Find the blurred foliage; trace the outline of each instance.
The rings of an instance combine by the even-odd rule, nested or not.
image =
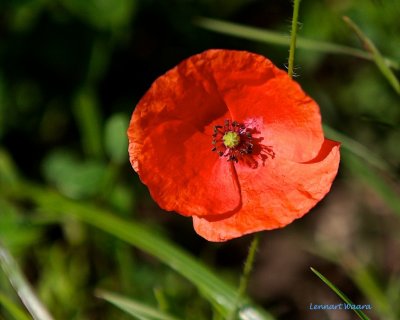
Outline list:
[[[181,319],[219,319],[221,308],[197,283],[183,278],[167,257],[163,260],[169,267],[154,259],[151,249],[142,251],[118,234],[106,231],[116,226],[106,224],[98,230],[102,208],[125,221],[143,224],[158,238],[168,238],[217,270],[221,280],[232,284],[239,272],[248,243],[247,237],[221,245],[206,243],[197,237],[186,219],[159,210],[129,165],[125,132],[134,106],[156,77],[189,56],[209,48],[227,48],[248,50],[264,54],[284,69],[289,48],[271,43],[267,44],[212,32],[194,23],[201,16],[289,34],[292,1],[224,0],[135,0],[8,0],[0,2],[0,240],[13,254],[40,298],[56,319],[128,319],[132,318],[105,301],[115,297],[114,304],[128,302],[127,308],[145,308],[158,305],[161,315],[169,314]],[[265,234],[270,260],[264,263],[261,256],[252,290],[254,299],[280,319],[332,318],[328,311],[314,312],[306,309],[310,302],[338,301],[318,280],[306,275],[309,266],[313,265],[331,280],[356,303],[370,303],[375,307],[370,318],[399,319],[400,258],[399,213],[400,137],[400,99],[373,62],[349,56],[298,48],[295,59],[295,74],[304,89],[319,102],[324,122],[336,131],[327,130],[327,136],[336,136],[349,146],[344,156],[340,174],[330,195],[317,209],[321,215],[311,214],[287,228]],[[341,19],[348,15],[384,56],[400,63],[400,2],[396,0],[326,0],[301,2],[299,37],[362,49],[358,38]],[[23,307],[2,273],[0,279],[0,319],[22,318]],[[43,198],[53,202],[47,207],[23,188],[29,182],[39,186]],[[295,240],[288,250],[281,250],[280,244],[273,244],[274,237],[285,239],[302,239],[303,247]],[[301,250],[301,259],[276,270],[271,269],[274,263],[297,256]],[[93,209],[90,221],[81,220],[76,214],[77,208]],[[94,294],[98,288],[122,294],[101,299]],[[283,287],[284,279],[293,279],[288,290]],[[67,201],[72,201],[78,205],[60,209]],[[263,279],[268,279],[271,283],[260,289]],[[291,271],[303,270],[292,278]],[[342,319],[350,319],[348,314],[340,314]]]

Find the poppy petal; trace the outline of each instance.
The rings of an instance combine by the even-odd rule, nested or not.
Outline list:
[[[217,154],[211,152],[210,134],[200,132],[190,124],[175,120],[161,124],[146,137],[139,153],[133,156],[138,162],[140,178],[149,188],[151,195],[162,208],[169,211],[174,210],[185,216],[197,215],[222,214],[237,209],[241,203],[239,188],[234,170],[233,164],[219,158]]]
[[[257,115],[261,116],[265,129],[263,133],[265,141],[274,148],[274,152],[288,159],[300,162],[315,158],[324,140],[321,124],[321,118],[318,105],[311,98],[306,95],[299,85],[288,76],[286,72],[277,68],[267,59],[259,55],[243,51],[210,50],[202,54],[211,61],[212,69],[219,91],[234,120],[242,122]]]
[[[134,169],[138,172],[139,168],[137,161],[136,155],[140,153],[143,142],[148,135],[154,128],[167,121],[178,120],[190,124],[200,132],[204,132],[206,127],[209,127],[210,123],[222,117],[230,117],[228,110],[219,93],[207,60],[200,54],[183,61],[177,66],[158,78],[138,103],[132,115],[131,122],[127,132],[129,140],[130,161]],[[174,140],[165,141],[170,144],[175,144]],[[211,134],[208,142],[211,143]]]
[[[224,50],[208,50],[187,59],[156,80],[137,106],[133,113],[128,131],[130,161],[155,200],[162,208],[193,217],[195,229],[201,235],[210,241],[223,241],[252,232],[282,227],[305,214],[322,199],[329,190],[337,172],[340,158],[338,143],[323,138],[319,106],[302,91],[301,87],[284,72],[276,67],[265,57],[244,51]],[[233,138],[240,137],[240,144],[230,146],[225,144],[225,137],[229,130],[235,131],[238,137],[231,133]],[[212,153],[212,143],[216,146]]]
[[[242,165],[235,166],[240,184],[242,199],[242,207],[237,213],[218,216],[193,217],[194,228],[197,233],[209,241],[224,241],[257,231],[273,229],[283,227],[305,214],[321,200],[328,192],[337,173],[340,158],[339,149],[339,143],[326,139],[316,157],[306,163],[300,163],[287,160],[277,156],[273,159],[268,159],[266,164],[255,169]]]

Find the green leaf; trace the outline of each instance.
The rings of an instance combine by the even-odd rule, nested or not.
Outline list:
[[[72,198],[83,198],[95,195],[101,188],[101,184],[104,178],[105,172],[105,165],[99,161],[94,160],[90,160],[83,162],[79,161],[77,157],[70,152],[62,150],[56,150],[45,158],[43,165],[44,174],[47,180],[53,184],[65,195]]]
[[[100,290],[96,292],[97,296],[105,300],[114,305],[120,309],[133,316],[139,318],[141,317],[145,319],[156,320],[179,320],[172,316],[158,310],[154,307],[144,304],[138,301],[121,296],[121,295],[106,291]]]
[[[397,93],[400,94],[400,83],[393,72],[386,63],[385,58],[381,54],[374,44],[361,30],[350,18],[345,16],[343,19],[348,26],[354,31],[361,41],[366,50],[371,53],[374,61],[381,72]]]
[[[101,208],[81,203],[67,199],[53,192],[26,183],[18,188],[18,194],[13,194],[23,198],[28,197],[35,203],[45,211],[55,215],[55,219],[64,219],[61,214],[74,217],[138,248],[157,258],[193,283],[218,310],[225,316],[233,309],[236,299],[236,290],[230,285],[223,281],[206,267],[203,263],[180,248],[145,225],[129,220],[122,219]],[[262,320],[273,320],[273,316],[256,306],[246,299],[244,303],[247,306],[239,311],[241,319]]]
[[[0,305],[1,305],[17,320],[30,320],[29,316],[26,314],[27,313],[16,304],[15,303],[0,292]]]
[[[200,17],[194,20],[195,24],[208,30],[247,39],[276,45],[289,46],[290,39],[287,35],[272,31],[258,28],[251,27],[209,18]],[[353,56],[369,60],[373,60],[374,58],[372,54],[355,48],[336,44],[328,42],[320,41],[299,37],[297,38],[296,47],[299,49],[305,49],[320,52],[334,54],[341,54]],[[384,58],[385,64],[389,67],[396,69],[400,69],[400,65],[392,59]]]
[[[332,283],[325,277],[320,273],[318,271],[311,267],[312,272],[317,275],[320,279],[338,295],[345,303],[353,305],[354,303],[342,292]],[[369,319],[361,310],[353,309],[353,311],[357,314],[359,318],[365,320],[369,320]]]
[[[108,120],[105,127],[105,144],[106,152],[115,163],[121,164],[126,161],[128,147],[126,131],[129,123],[129,119],[123,114],[113,114]]]

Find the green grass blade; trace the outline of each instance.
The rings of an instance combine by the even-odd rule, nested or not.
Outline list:
[[[389,183],[389,179],[388,181],[376,172],[365,163],[364,159],[361,160],[360,158],[349,152],[342,152],[343,157],[345,165],[349,168],[352,173],[356,175],[362,180],[374,189],[391,209],[400,216],[400,197],[393,187]]]
[[[304,247],[304,250],[322,258],[342,268],[347,275],[362,294],[367,300],[373,302],[374,313],[378,316],[379,319],[392,320],[398,320],[400,315],[398,305],[399,307],[400,298],[399,294],[400,290],[400,279],[394,272],[387,283],[387,289],[383,288],[378,278],[364,263],[348,252],[340,250],[331,243],[325,243],[321,242],[316,246],[312,247],[308,246]]]
[[[217,306],[219,311],[226,315],[233,309],[236,297],[236,290],[230,285],[221,280],[219,277],[212,272],[200,261],[155,232],[143,224],[122,219],[101,208],[81,203],[67,199],[58,194],[42,188],[28,184],[23,184],[18,189],[18,195],[14,193],[14,196],[27,197],[47,212],[51,213],[58,219],[62,220],[64,218],[60,214],[74,217],[79,220],[95,227],[115,237],[128,243],[157,258],[193,283],[210,301],[215,306]],[[245,300],[246,308],[241,309],[239,313],[242,319],[248,319],[257,320],[259,319],[270,320],[274,319],[272,315],[250,303],[250,301]]]
[[[387,163],[380,157],[371,152],[368,148],[358,142],[335,130],[324,124],[324,131],[328,137],[341,142],[344,150],[343,149],[342,156],[343,162],[350,170],[354,174],[377,192],[377,193],[394,212],[400,215],[400,197],[394,185],[391,184],[391,178],[392,176],[391,169]],[[383,174],[386,174],[386,180]]]
[[[99,103],[96,96],[94,88],[88,86],[88,87],[81,89],[76,95],[73,102],[73,108],[75,116],[82,138],[83,150],[90,156],[100,159],[103,153],[102,140],[102,136],[101,119]]]
[[[356,155],[364,160],[372,166],[377,168],[383,171],[390,172],[390,168],[386,161],[377,155],[372,152],[365,146],[360,143],[328,126],[329,125],[323,125],[324,132],[329,139],[332,139],[340,142],[343,148],[347,150]]]
[[[374,61],[381,72],[391,85],[398,94],[400,94],[400,83],[393,72],[387,65],[384,58],[374,44],[362,31],[350,18],[345,16],[343,19],[348,26],[354,31],[361,41],[366,50],[371,53]]]
[[[197,17],[194,22],[197,25],[205,29],[212,31],[250,40],[252,40],[275,45],[288,46],[290,43],[290,39],[287,35],[272,31],[267,30],[219,20],[202,17]],[[348,55],[373,61],[374,59],[373,54],[352,47],[340,45],[328,42],[297,37],[296,48],[301,49],[305,49],[324,53]],[[388,67],[399,70],[400,66],[397,62],[391,59],[384,58],[384,62]]]
[[[395,312],[391,306],[385,293],[382,289],[377,280],[371,273],[364,265],[358,265],[351,273],[351,277],[354,282],[366,298],[370,301],[374,301],[374,308],[377,314],[381,315],[381,318],[386,320],[393,319],[398,319],[395,316]]]
[[[353,305],[354,303],[342,292],[333,284],[325,277],[320,273],[318,271],[311,267],[311,271],[319,277],[327,286],[331,288],[331,290],[335,292],[345,303]],[[357,314],[359,318],[365,320],[369,320],[369,318],[360,310],[353,309],[353,311]]]
[[[37,297],[31,288],[28,282],[25,278],[20,269],[17,263],[12,256],[0,241],[0,265],[19,296],[21,300],[31,315],[35,320],[51,320],[53,319],[46,309]]]
[[[156,301],[157,301],[158,309],[165,312],[168,310],[169,310],[169,303],[166,297],[162,288],[157,286],[158,287],[154,287],[153,291]]]
[[[0,305],[2,305],[10,314],[12,316],[17,320],[30,320],[29,316],[26,314],[24,310],[23,310],[12,301],[4,295],[5,294],[0,293]]]
[[[396,190],[395,185],[391,183],[392,174],[391,169],[387,163],[380,157],[373,153],[365,146],[328,126],[324,125],[324,131],[328,137],[341,142],[344,150],[343,149],[342,156],[343,162],[349,169],[355,175],[376,191],[376,192],[396,214],[400,215],[400,196]]]
[[[169,315],[156,309],[156,308],[142,303],[111,292],[100,290],[95,295],[105,300],[117,307],[123,311],[133,316],[138,317],[142,317],[147,319],[156,320],[178,320],[178,318]]]
[[[399,315],[398,308],[400,300],[400,296],[398,294],[400,291],[400,278],[396,278],[394,274],[390,279],[388,283],[389,288],[387,290],[383,289],[375,275],[360,261],[346,252],[339,253],[331,244],[320,244],[311,248],[310,246],[304,247],[304,250],[309,252],[314,255],[318,256],[344,269],[343,270],[362,294],[367,300],[373,302],[374,313],[381,319],[390,320],[399,320]]]

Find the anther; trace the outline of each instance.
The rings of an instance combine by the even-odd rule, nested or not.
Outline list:
[[[221,157],[225,157],[229,161],[239,162],[242,158],[253,152],[252,136],[251,131],[248,130],[244,124],[226,119],[223,126],[219,125],[214,126],[214,132],[212,135],[212,151],[217,153]]]

